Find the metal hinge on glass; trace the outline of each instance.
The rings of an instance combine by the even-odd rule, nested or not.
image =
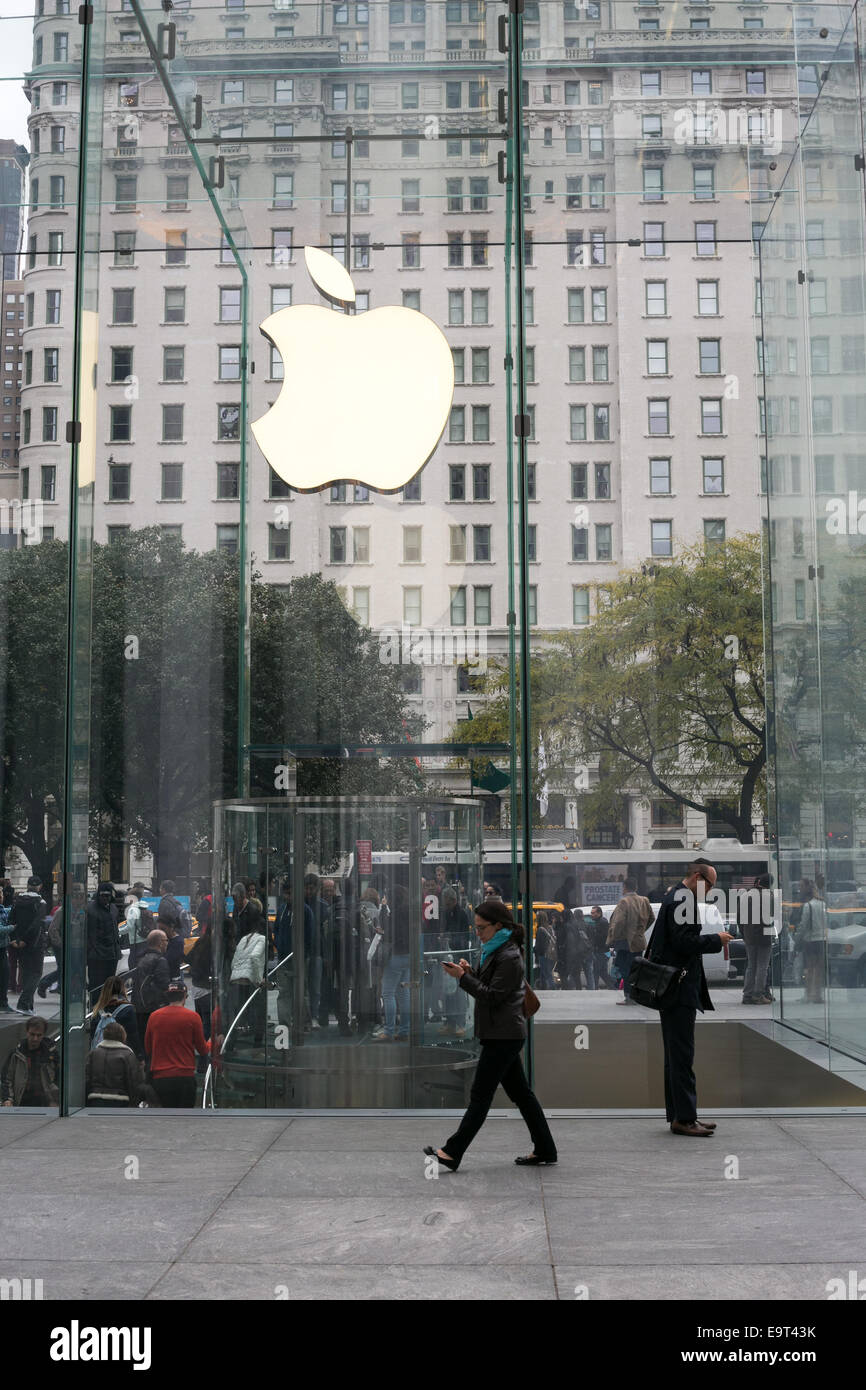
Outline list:
[[[505,184],[511,181],[507,177],[506,155],[505,151],[499,151],[497,157],[497,175],[499,184]]]
[[[809,565],[808,568],[808,577],[811,581],[816,578],[820,579],[824,579],[824,566],[822,565],[817,566]]]
[[[76,420],[69,420],[66,425],[66,442],[70,444],[80,444],[82,437],[82,426],[80,421]]]
[[[81,26],[85,27],[92,24],[94,15],[93,5],[89,3],[79,5],[78,14],[78,21]]]
[[[866,167],[866,163],[862,154],[854,154],[854,166],[856,171],[863,171]]]
[[[530,434],[530,417],[527,412],[522,414],[516,414],[514,418],[514,432],[516,438],[529,438]]]

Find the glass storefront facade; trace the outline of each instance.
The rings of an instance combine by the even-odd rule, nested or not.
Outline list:
[[[852,1073],[866,1057],[866,832],[861,809],[859,495],[866,340],[862,17],[857,6],[544,0],[515,9],[482,0],[352,0],[326,4],[99,0],[81,16],[64,0],[37,0],[35,14],[0,21],[10,55],[27,35],[23,70],[6,74],[27,114],[8,158],[4,276],[3,533],[0,548],[0,807],[5,875],[19,894],[33,875],[60,917],[43,945],[62,977],[43,1007],[59,1040],[61,1107],[84,1108],[94,989],[137,941],[104,947],[93,897],[110,882],[121,927],[135,883],[156,915],[165,882],[207,943],[173,951],[215,1044],[196,1102],[215,1109],[461,1108],[475,1060],[470,1001],[440,978],[442,960],[472,951],[472,905],[493,892],[534,924],[526,970],[545,999],[529,1050],[539,1097],[554,1108],[640,1108],[660,1104],[651,1066],[625,1075],[623,1057],[656,1057],[655,1019],[618,1026],[615,965],[591,908],[608,917],[629,879],[656,904],[697,853],[718,865],[721,915],[737,926],[736,893],[771,875],[772,962],[752,1004],[735,1013],[747,955],[741,939],[715,964],[711,987],[742,1066],[719,1105],[859,1104]],[[261,915],[269,987],[255,991],[235,963],[244,901]],[[595,1029],[590,1072],[575,1074],[576,1025]],[[4,1059],[24,1024],[9,1015]]]

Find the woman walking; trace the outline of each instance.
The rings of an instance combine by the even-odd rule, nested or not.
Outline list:
[[[440,1166],[455,1172],[472,1140],[483,1125],[499,1084],[518,1108],[529,1129],[534,1147],[532,1153],[514,1160],[519,1165],[556,1164],[557,1149],[540,1105],[528,1084],[519,1058],[526,1038],[526,1021],[523,1011],[525,988],[523,950],[523,927],[515,922],[501,901],[488,901],[475,908],[475,929],[482,944],[481,961],[477,975],[463,958],[456,964],[444,962],[443,967],[475,1001],[475,1036],[481,1041],[481,1052],[470,1094],[470,1103],[458,1129],[438,1151],[429,1146],[423,1152],[437,1157]]]

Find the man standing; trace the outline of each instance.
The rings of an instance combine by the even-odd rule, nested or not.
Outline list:
[[[133,973],[132,1003],[135,1010],[140,1038],[144,1039],[150,1015],[167,1004],[170,976],[165,957],[168,940],[164,931],[157,929],[151,932],[145,944],[145,953],[140,958]]]
[[[153,1087],[162,1106],[168,1108],[193,1108],[196,1096],[196,1055],[207,1057],[211,1045],[205,1041],[201,1018],[197,1012],[185,1007],[186,992],[182,980],[171,980],[168,991],[168,1004],[152,1012],[145,1033],[145,1052],[148,1058]]]
[[[41,881],[38,877],[29,877],[27,891],[16,896],[10,913],[11,943],[19,950],[22,976],[20,995],[18,999],[17,1012],[30,1015],[34,1014],[34,992],[41,979],[45,944],[45,921],[47,906],[40,893]]]
[[[590,908],[590,916],[589,933],[593,943],[596,989],[605,989],[613,987],[608,974],[608,963],[607,940],[609,925],[609,921],[604,915],[600,906],[596,904]]]
[[[686,879],[663,897],[649,953],[653,961],[683,969],[685,973],[670,1006],[659,1009],[664,1049],[664,1074],[666,1114],[672,1133],[692,1137],[710,1137],[715,1131],[715,1123],[700,1123],[697,1116],[696,1085],[693,1067],[696,1011],[713,1010],[702,962],[702,954],[719,952],[732,936],[726,931],[702,935],[699,908],[707,889],[715,886],[716,869],[706,859],[696,859],[688,868]]]
[[[338,892],[334,879],[326,878],[321,881],[321,892],[329,913],[330,941],[328,949],[323,951],[322,1010],[320,1022],[323,1027],[329,1026],[329,1015],[331,1011],[335,1014],[340,1036],[350,1036],[352,1031],[349,1022],[349,993],[352,987],[350,926],[345,909],[344,899]]]
[[[615,966],[623,981],[623,997],[615,1002],[623,1005],[634,1004],[628,989],[628,978],[633,960],[646,949],[646,930],[654,921],[654,913],[648,899],[638,894],[636,882],[627,878],[624,883],[624,893],[611,914],[606,944],[613,947],[615,954]]]
[[[105,980],[115,975],[121,953],[118,923],[118,911],[114,903],[115,891],[112,882],[102,881],[88,904],[86,913],[87,945],[86,949],[88,981],[91,995],[91,1001],[95,1001]]]

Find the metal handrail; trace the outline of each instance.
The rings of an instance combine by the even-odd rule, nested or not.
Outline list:
[[[258,991],[266,987],[267,983],[277,971],[293,957],[293,951],[274,965],[270,971],[266,973],[261,983],[253,989],[233,1020],[223,1040],[221,1050],[223,1054],[235,1028],[243,1016],[246,1010],[255,998]],[[215,1109],[213,1101],[213,1062],[210,1060],[205,1076],[202,1099],[202,1109],[208,1108],[208,1089],[211,1093],[211,1101],[210,1108]],[[213,1030],[211,1030],[211,1045],[213,1045]]]

